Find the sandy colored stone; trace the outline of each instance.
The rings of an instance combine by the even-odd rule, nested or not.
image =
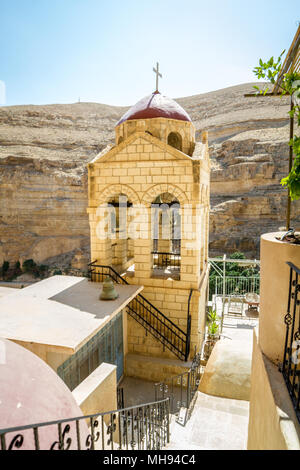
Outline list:
[[[258,343],[257,333],[254,329],[253,342],[252,373],[251,380],[250,411],[248,433],[248,443],[247,448],[250,450],[300,450],[300,426],[288,391],[283,377],[276,366],[264,355]]]
[[[205,303],[208,278],[208,244],[210,163],[206,134],[203,135],[203,142],[195,142],[195,129],[192,123],[168,118],[127,120],[115,128],[115,145],[109,146],[96,156],[88,165],[88,211],[90,224],[91,256],[92,260],[101,260],[101,264],[117,267],[123,273],[131,263],[135,269],[127,279],[132,284],[145,286],[145,297],[170,320],[182,330],[181,337],[185,342],[184,334],[187,330],[187,307],[190,290],[194,289],[190,307],[191,323],[191,332],[190,353],[201,349],[205,328]],[[182,210],[181,229],[181,250],[180,269],[176,278],[169,274],[154,274],[152,254],[153,246],[151,222],[151,206],[158,196],[169,194],[170,203],[176,198]],[[135,208],[142,207],[139,222],[133,222],[141,231],[139,236],[133,236],[129,247],[128,241],[107,232],[107,238],[102,237],[106,226],[104,212],[97,209],[105,207],[113,199],[118,200],[120,194],[125,195]],[[128,353],[154,357],[174,358],[174,352],[165,347],[151,334],[145,334],[145,328],[137,323],[136,319],[128,316]],[[178,149],[168,144],[168,138],[173,132],[181,136],[182,148]],[[164,252],[171,252],[170,242],[159,239],[158,250]],[[132,168],[137,168],[141,171],[126,177]],[[173,341],[170,328],[163,333]],[[179,350],[183,350],[185,343],[177,341]],[[174,176],[177,172],[179,179],[174,183]],[[147,370],[146,374],[151,378],[151,371]],[[176,300],[176,295],[181,296],[181,301]],[[196,217],[200,205],[201,213]],[[167,168],[173,171],[162,171]]]
[[[199,391],[211,395],[240,400],[250,400],[250,394],[251,360],[252,346],[245,342],[234,340],[222,339],[217,342],[213,349],[208,361],[203,375],[200,382]]]

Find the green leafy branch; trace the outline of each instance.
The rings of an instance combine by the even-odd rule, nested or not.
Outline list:
[[[211,335],[217,335],[219,332],[220,325],[219,321],[219,317],[215,309],[214,311],[210,306],[207,316],[208,334]]]
[[[288,187],[290,197],[292,201],[300,199],[300,139],[296,134],[293,139],[290,140],[289,145],[292,147],[295,158],[290,172],[286,177],[281,179],[281,185]],[[289,113],[290,117],[295,118],[299,128],[300,124],[300,74],[296,72],[291,72],[283,75],[282,81],[280,85],[281,91],[281,96],[288,94],[292,96],[292,108]],[[280,74],[282,63],[281,64],[282,57],[285,52],[285,49],[280,55],[276,62],[272,56],[266,63],[261,58],[259,61],[259,65],[252,70],[257,77],[257,78],[266,80],[270,83],[275,84]],[[269,88],[260,89],[257,85],[253,88],[257,90],[257,95],[261,95],[265,96],[269,89]]]
[[[276,80],[281,69],[282,63],[281,64],[282,57],[285,52],[285,49],[278,58],[276,63],[273,56],[267,62],[263,62],[263,60],[259,58],[259,65],[253,69],[254,74],[256,75],[258,79],[262,79],[267,80],[273,84],[275,84]],[[263,90],[257,86],[253,86],[257,90],[257,94],[265,95],[269,91],[269,87]]]

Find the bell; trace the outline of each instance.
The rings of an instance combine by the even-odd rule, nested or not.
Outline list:
[[[119,295],[115,289],[112,279],[108,276],[104,279],[103,286],[101,294],[99,298],[101,300],[115,300]]]

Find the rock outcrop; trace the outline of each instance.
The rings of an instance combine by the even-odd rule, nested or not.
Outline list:
[[[127,108],[116,107],[93,103],[78,103],[68,105],[22,106],[0,107],[0,264],[5,260],[12,262],[32,258],[37,262],[49,263],[76,264],[79,252],[83,259],[89,257],[89,227],[87,213],[87,176],[86,163],[94,158],[103,148],[114,140],[114,125]],[[199,137],[203,130],[208,130],[212,165],[211,190],[210,255],[240,250],[252,257],[259,257],[259,238],[261,233],[277,230],[285,224],[286,191],[280,185],[280,179],[288,173],[288,100],[284,98],[245,98],[244,94],[252,91],[252,83],[176,100],[187,110],[195,124]],[[300,228],[300,203],[292,203],[292,225]]]
[[[250,257],[259,256],[260,234],[275,231],[286,225],[287,191],[280,185],[280,181],[288,172],[288,160],[289,148],[287,144],[289,137],[289,129],[286,125],[284,128],[244,132],[211,148],[211,155],[213,166],[211,177],[211,206],[210,229],[210,254],[218,254],[223,251],[228,253],[236,251],[242,251]],[[300,229],[300,206],[299,202],[292,202],[292,225]]]

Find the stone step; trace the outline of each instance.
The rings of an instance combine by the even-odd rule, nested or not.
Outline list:
[[[131,354],[127,354],[125,361],[125,371],[126,376],[138,378],[156,382],[167,382],[169,378],[170,378],[188,371],[192,365],[191,361],[184,362],[178,359],[173,359],[154,357]]]

